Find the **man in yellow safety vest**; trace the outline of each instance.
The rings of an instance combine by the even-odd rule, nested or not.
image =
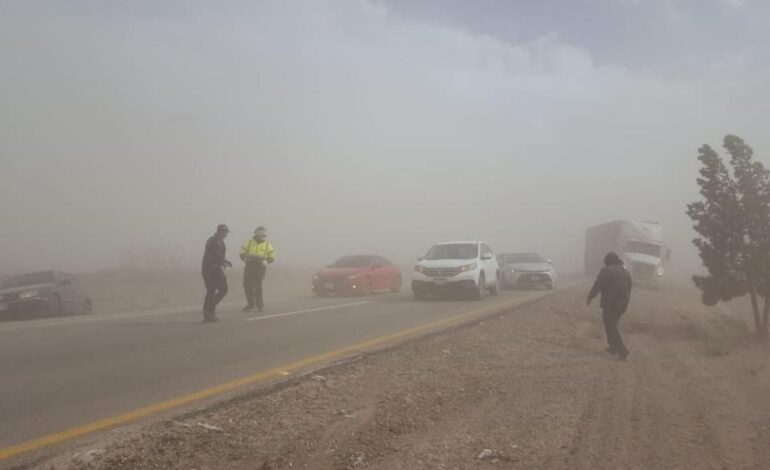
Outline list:
[[[252,310],[256,307],[262,313],[264,306],[262,285],[266,272],[266,265],[275,262],[275,251],[273,247],[266,237],[266,229],[261,226],[254,231],[254,236],[245,243],[241,249],[240,253],[240,257],[245,263],[243,283],[247,304],[242,311],[248,311]]]

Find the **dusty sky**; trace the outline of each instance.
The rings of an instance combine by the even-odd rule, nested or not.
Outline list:
[[[156,1],[113,2],[8,0],[0,3],[0,221],[0,272],[52,267],[76,271],[125,265],[128,253],[153,249],[181,254],[186,265],[196,266],[204,242],[218,222],[228,223],[234,233],[228,240],[231,254],[258,224],[266,225],[284,263],[322,264],[350,252],[377,252],[409,264],[435,240],[485,238],[497,251],[540,250],[564,270],[575,267],[581,259],[584,227],[611,219],[632,218],[664,222],[677,262],[691,265],[695,259],[685,204],[696,196],[696,147],[705,142],[718,145],[726,132],[741,134],[764,159],[770,148],[766,124],[770,109],[770,2],[746,0],[457,1]]]

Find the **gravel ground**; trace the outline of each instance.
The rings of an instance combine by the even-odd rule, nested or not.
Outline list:
[[[638,290],[620,326],[633,353],[624,364],[606,354],[599,311],[584,307],[585,286],[568,289],[520,309],[353,360],[267,390],[258,388],[243,396],[212,407],[91,439],[87,446],[23,465],[45,469],[370,469],[482,469],[491,468],[554,469],[770,469],[770,348],[754,343],[743,319],[700,305],[695,290],[674,286],[658,292]]]

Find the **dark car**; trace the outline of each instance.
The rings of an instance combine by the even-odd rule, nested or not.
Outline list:
[[[376,255],[354,255],[340,258],[334,263],[316,274],[313,279],[312,286],[315,293],[321,296],[333,293],[352,295],[366,295],[374,291],[386,291],[399,292],[402,280],[400,270],[392,263],[384,257]]]
[[[92,312],[92,303],[72,277],[64,273],[56,271],[40,271],[15,276],[0,282],[0,318],[13,319],[20,319],[43,315],[48,316],[71,314],[86,314]]]

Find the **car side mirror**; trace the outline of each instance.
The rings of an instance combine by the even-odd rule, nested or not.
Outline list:
[[[65,280],[67,279],[60,281],[59,284],[61,286],[70,286],[72,284],[71,280]]]
[[[418,262],[423,261],[424,258],[421,256],[420,255],[417,259]]]
[[[550,265],[553,264],[553,261],[549,259],[545,261],[548,262],[546,263]]]
[[[493,256],[490,254],[483,254],[481,258],[483,260],[489,260],[493,259]]]

